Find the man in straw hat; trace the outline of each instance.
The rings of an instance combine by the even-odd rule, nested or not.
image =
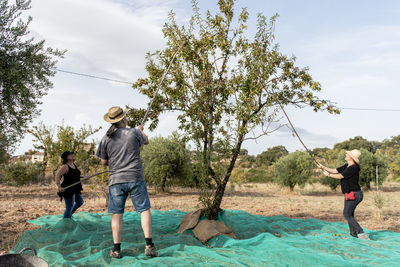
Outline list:
[[[342,192],[345,196],[343,215],[347,221],[349,225],[351,235],[360,239],[369,239],[368,235],[365,233],[354,217],[354,213],[357,206],[363,199],[363,193],[359,184],[360,162],[361,151],[355,149],[350,151],[346,151],[346,155],[345,159],[347,163],[344,165],[336,169],[332,169],[319,164],[319,168],[323,170],[323,172],[326,176],[337,179],[340,179]]]
[[[136,211],[141,214],[141,223],[145,238],[146,243],[145,250],[145,255],[152,257],[158,256],[157,252],[152,241],[152,235],[151,230],[152,226],[151,207],[141,161],[140,156],[140,146],[148,144],[148,137],[143,131],[143,126],[141,125],[136,128],[127,128],[126,111],[119,107],[110,107],[109,112],[104,115],[104,120],[112,124],[111,126],[101,141],[98,148],[97,155],[101,160],[101,164],[109,165],[110,173],[108,212],[113,214],[111,224],[114,244],[114,248],[110,251],[109,256],[113,258],[121,258],[121,239],[123,216],[126,200],[129,194]]]

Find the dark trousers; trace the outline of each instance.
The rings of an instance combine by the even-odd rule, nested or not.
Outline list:
[[[64,196],[65,205],[66,205],[64,214],[64,218],[71,218],[72,214],[81,206],[82,206],[84,202],[83,198],[81,194],[74,194],[71,196]]]
[[[343,215],[344,217],[347,221],[349,225],[350,233],[351,235],[357,237],[358,233],[363,233],[363,230],[354,217],[354,213],[356,208],[358,205],[363,199],[363,193],[361,190],[357,192],[354,192],[355,196],[355,200],[345,200],[344,202],[344,206]]]

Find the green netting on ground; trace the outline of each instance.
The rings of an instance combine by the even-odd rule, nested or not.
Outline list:
[[[38,251],[38,255],[44,259],[52,266],[187,266],[191,265],[222,266],[367,266],[400,266],[400,234],[388,231],[367,231],[372,240],[359,240],[354,238],[342,239],[348,236],[347,224],[341,222],[335,223],[312,219],[291,219],[283,216],[267,217],[254,215],[241,211],[224,211],[219,218],[232,228],[238,239],[234,240],[223,236],[214,237],[205,246],[194,238],[191,229],[180,235],[176,232],[185,213],[177,210],[169,211],[153,211],[153,230],[154,240],[161,257],[149,259],[144,256],[144,240],[140,225],[140,214],[127,212],[124,216],[124,226],[122,244],[123,259],[109,259],[107,255],[113,243],[110,226],[111,215],[107,214],[90,213],[84,212],[74,215],[74,219],[62,220],[60,216],[44,216],[29,222],[40,226],[41,230],[25,231],[13,251],[14,253],[24,247],[35,247]]]

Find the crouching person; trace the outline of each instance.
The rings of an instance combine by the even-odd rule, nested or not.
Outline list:
[[[112,107],[104,117],[104,120],[112,124],[106,134],[102,139],[98,147],[97,156],[101,159],[101,163],[105,165],[109,165],[110,175],[108,212],[113,214],[111,223],[114,247],[108,255],[113,258],[121,258],[121,238],[123,222],[123,214],[127,197],[130,196],[136,211],[141,214],[141,224],[144,234],[146,244],[145,249],[145,255],[151,257],[159,256],[152,241],[152,226],[151,207],[141,161],[140,156],[140,146],[148,144],[148,138],[143,131],[143,125],[136,128],[127,128],[126,111],[119,107]]]

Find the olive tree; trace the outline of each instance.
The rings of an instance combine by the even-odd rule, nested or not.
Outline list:
[[[309,154],[301,151],[297,151],[280,158],[274,165],[275,175],[275,182],[282,186],[289,187],[292,192],[294,188],[297,184],[298,185],[303,188],[311,176],[312,170],[312,160]]]
[[[30,9],[30,1],[26,0],[20,0],[14,1],[2,0],[0,3],[0,129],[0,161],[5,161],[7,152],[11,152],[20,139],[23,137],[27,130],[28,125],[40,112],[38,107],[41,103],[41,98],[47,94],[48,89],[52,87],[52,83],[50,79],[56,73],[54,69],[58,58],[62,57],[65,52],[47,47],[44,40],[36,40],[29,35],[29,25],[33,18],[24,14]]]
[[[360,166],[360,179],[359,181],[361,186],[365,187],[367,189],[371,189],[371,182],[376,182],[376,167],[379,171],[379,185],[381,185],[384,179],[387,177],[389,168],[389,160],[383,155],[379,153],[374,154],[366,149],[361,149]]]
[[[155,95],[162,76],[167,69],[175,53],[179,51],[155,98],[151,115],[151,127],[157,127],[159,115],[169,111],[176,111],[179,128],[192,143],[201,156],[195,161],[203,172],[204,180],[211,181],[214,186],[213,191],[200,196],[204,214],[211,219],[217,217],[227,184],[230,178],[242,146],[246,140],[252,140],[271,133],[274,129],[271,125],[278,120],[278,102],[297,107],[310,106],[316,111],[325,110],[334,113],[339,111],[329,101],[318,98],[315,93],[321,90],[320,84],[311,77],[309,69],[296,66],[296,58],[287,56],[280,51],[274,40],[274,27],[277,15],[269,19],[260,13],[257,17],[257,30],[253,38],[249,38],[247,31],[249,13],[246,8],[241,9],[238,14],[234,15],[234,0],[219,0],[216,14],[209,11],[202,17],[196,1],[193,1],[193,14],[187,25],[178,25],[173,11],[163,28],[166,45],[164,49],[148,53],[146,68],[148,76],[137,80],[133,85],[134,89],[151,98]],[[137,125],[143,110],[132,109],[130,116],[133,120],[130,125]]]
[[[144,167],[144,174],[149,185],[152,185],[164,192],[165,192],[167,187],[172,185],[187,186],[193,186],[194,184],[192,177],[190,156],[190,152],[186,147],[185,141],[178,135],[175,133],[167,138],[159,137],[152,138],[147,146],[144,146],[141,152],[141,157]]]

